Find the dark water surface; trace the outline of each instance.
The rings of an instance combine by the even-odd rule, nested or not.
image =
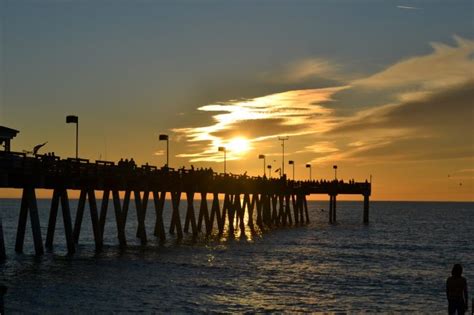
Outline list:
[[[0,213],[2,217],[8,258],[0,267],[2,271],[0,281],[10,288],[5,298],[7,310],[22,312],[126,312],[137,311],[166,313],[173,312],[244,312],[248,311],[297,312],[397,312],[446,313],[445,282],[453,264],[459,262],[463,264],[470,288],[474,287],[474,203],[371,202],[370,226],[362,225],[362,202],[338,202],[338,225],[328,225],[327,220],[327,202],[309,202],[311,223],[305,226],[272,230],[262,234],[208,239],[191,242],[188,235],[180,245],[171,235],[164,246],[160,246],[153,235],[154,211],[149,204],[147,215],[148,246],[142,246],[135,237],[137,225],[134,206],[130,208],[127,226],[128,248],[119,250],[113,212],[110,206],[104,236],[104,252],[95,255],[89,213],[85,212],[78,251],[73,257],[67,257],[61,213],[58,218],[54,250],[40,258],[34,258],[31,230],[28,222],[24,255],[14,253],[14,242],[20,204],[18,200],[0,200]],[[50,201],[40,199],[39,206],[43,236],[45,240]],[[165,212],[165,225],[168,230],[170,210],[168,200]],[[181,208],[181,217],[184,221],[185,204]],[[72,209],[77,208],[77,201],[72,201]],[[469,297],[474,297],[472,288]]]

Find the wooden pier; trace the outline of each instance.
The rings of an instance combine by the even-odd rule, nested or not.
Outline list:
[[[169,233],[175,234],[177,239],[182,239],[185,233],[191,233],[194,237],[201,233],[208,235],[214,233],[223,234],[225,229],[231,234],[237,229],[244,230],[246,225],[252,229],[256,225],[261,228],[306,224],[310,221],[306,197],[311,194],[325,194],[330,196],[329,210],[329,223],[336,223],[336,197],[340,194],[358,194],[364,197],[363,223],[369,223],[369,197],[371,193],[371,184],[367,182],[317,181],[292,181],[285,178],[271,179],[259,177],[239,176],[215,173],[210,170],[177,170],[146,165],[138,167],[134,165],[104,161],[91,162],[84,159],[63,159],[53,156],[41,156],[29,157],[22,153],[8,152],[0,152],[0,188],[22,188],[22,195],[15,246],[16,252],[22,252],[28,215],[30,219],[36,255],[40,255],[44,252],[35,190],[39,188],[53,190],[45,246],[52,249],[58,211],[61,206],[67,248],[70,254],[74,253],[79,240],[84,212],[88,202],[96,250],[101,251],[103,244],[103,235],[110,202],[113,206],[118,240],[121,246],[126,246],[125,228],[132,195],[137,213],[138,226],[136,234],[143,245],[147,243],[148,235],[145,226],[146,211],[152,195],[155,214],[153,235],[163,242],[167,239],[163,219],[163,213],[166,200],[170,200],[172,209]],[[74,225],[71,217],[68,190],[79,190],[80,194]],[[1,218],[0,219],[0,259],[5,259],[5,249]],[[180,208],[183,195],[186,201],[184,227],[182,227]],[[197,193],[201,199],[197,216],[194,207],[194,199]],[[96,191],[103,193],[100,205],[96,202]],[[209,197],[213,202],[208,210]],[[124,197],[120,199],[120,192]]]

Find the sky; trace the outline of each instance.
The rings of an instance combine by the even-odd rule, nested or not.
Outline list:
[[[65,115],[77,115],[79,119],[79,155],[84,158],[117,161],[121,158],[162,166],[166,160],[165,143],[157,140],[160,133],[170,135],[170,167],[210,167],[219,172],[223,172],[223,155],[218,146],[227,147],[227,171],[235,174],[262,175],[264,170],[259,154],[266,155],[266,163],[272,166],[271,176],[277,176],[282,164],[282,147],[278,137],[290,137],[285,143],[285,173],[292,179],[293,171],[287,160],[295,161],[295,179],[309,179],[309,163],[312,179],[335,178],[333,165],[338,165],[338,179],[362,181],[372,178],[374,200],[419,200],[474,201],[474,1],[271,1],[39,0],[0,0],[0,125],[21,130],[11,145],[14,151],[30,151],[35,145],[48,141],[42,151],[65,157],[75,156],[75,127],[65,123]],[[1,191],[0,196],[11,196],[17,192]]]

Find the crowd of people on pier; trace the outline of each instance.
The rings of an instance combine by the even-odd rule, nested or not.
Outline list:
[[[93,163],[85,159],[71,159],[62,160],[57,156],[53,152],[35,156],[34,161],[40,161],[42,168],[50,171],[73,172],[83,171],[90,173],[95,170],[117,174],[121,173],[127,176],[135,174],[165,176],[167,180],[196,182],[200,182],[208,180],[223,180],[237,184],[241,184],[251,182],[258,184],[262,183],[280,185],[284,182],[284,186],[297,188],[302,187],[318,187],[322,188],[337,185],[350,185],[357,186],[365,183],[356,183],[353,178],[347,182],[335,179],[331,180],[324,179],[310,180],[289,180],[285,173],[282,177],[253,176],[249,176],[246,171],[242,174],[222,173],[217,173],[211,168],[205,168],[201,167],[197,168],[192,165],[188,169],[183,166],[177,169],[171,168],[166,165],[158,168],[147,163],[139,167],[133,159],[121,158],[117,163],[106,161],[97,161]],[[23,155],[23,159],[33,159],[31,158]],[[365,184],[368,183],[366,179]]]

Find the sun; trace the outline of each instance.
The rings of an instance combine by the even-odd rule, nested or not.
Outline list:
[[[240,155],[244,154],[248,151],[249,151],[251,146],[249,141],[247,139],[240,137],[236,138],[234,138],[228,141],[227,145],[226,146],[228,151],[232,152],[232,153]]]

